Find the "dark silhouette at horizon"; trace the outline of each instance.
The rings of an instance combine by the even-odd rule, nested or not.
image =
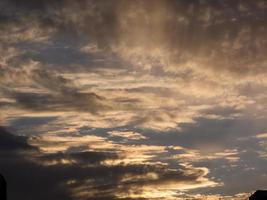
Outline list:
[[[249,197],[249,200],[267,200],[267,190],[257,190],[256,192]]]
[[[7,200],[7,184],[5,179],[3,175],[1,173],[0,176],[0,200]],[[252,194],[248,199],[251,200],[267,200],[267,190],[258,190]]]
[[[6,200],[7,199],[6,184],[7,186],[6,182],[5,177],[4,179],[3,175],[0,174],[0,200]]]

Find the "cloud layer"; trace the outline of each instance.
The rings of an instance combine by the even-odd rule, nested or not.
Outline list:
[[[1,128],[0,152],[5,156],[0,161],[1,170],[6,173],[15,192],[11,199],[21,195],[26,188],[15,185],[27,178],[25,171],[33,171],[34,177],[26,183],[31,187],[36,187],[36,192],[24,198],[30,199],[142,199],[225,198],[243,198],[247,193],[264,186],[266,175],[263,167],[266,163],[266,141],[267,86],[266,77],[267,73],[266,14],[267,5],[265,0],[222,1],[218,0],[155,0],[151,1],[139,0],[77,0],[42,0],[37,2],[32,0],[2,0],[0,6],[0,124],[16,135],[12,135]],[[244,177],[254,183],[244,182]],[[17,170],[15,166],[21,166],[21,170]],[[51,186],[53,191],[47,194]],[[35,184],[40,179],[43,183]]]

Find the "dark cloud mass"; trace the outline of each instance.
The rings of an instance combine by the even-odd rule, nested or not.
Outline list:
[[[0,171],[5,175],[8,182],[8,187],[9,199],[15,199],[19,198],[26,199],[56,199],[60,198],[69,199],[74,199],[78,198],[87,199],[115,199],[118,192],[129,193],[131,188],[139,189],[135,192],[141,193],[144,186],[149,186],[151,187],[171,182],[184,183],[190,183],[195,184],[202,181],[199,178],[206,174],[202,169],[192,170],[190,174],[187,174],[181,170],[175,171],[166,169],[166,167],[160,164],[156,165],[143,164],[129,165],[121,163],[120,165],[112,166],[107,166],[100,163],[104,160],[115,160],[119,157],[114,153],[90,151],[88,152],[57,153],[44,155],[35,148],[28,144],[26,138],[15,136],[11,134],[3,128],[1,128],[1,139],[0,152],[1,156],[0,165]],[[158,174],[157,178],[150,180],[145,176],[150,173]],[[70,192],[84,185],[85,185],[80,193]],[[134,179],[123,180],[126,176],[132,176]],[[95,190],[98,192],[93,192]]]
[[[0,127],[0,145],[1,151],[5,151],[20,150],[29,150],[34,148],[27,144],[27,138],[20,136],[15,136],[10,134],[2,127]]]

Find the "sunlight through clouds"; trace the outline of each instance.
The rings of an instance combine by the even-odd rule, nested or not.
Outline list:
[[[155,0],[151,1],[137,0],[81,0],[77,1],[65,0],[54,1],[50,0],[31,1],[21,0],[3,0],[0,4],[0,153],[4,157],[0,159],[0,171],[6,173],[12,184],[24,178],[17,169],[24,172],[31,170],[33,175],[26,180],[34,191],[30,199],[57,199],[76,200],[126,199],[159,200],[188,199],[209,200],[229,199],[240,200],[248,197],[252,191],[265,187],[266,179],[267,121],[267,64],[266,13],[267,5],[264,0],[223,1],[215,0]],[[20,189],[13,185],[11,200],[21,196],[25,188]],[[52,188],[47,197],[40,196],[50,184]],[[34,180],[41,180],[33,186]]]

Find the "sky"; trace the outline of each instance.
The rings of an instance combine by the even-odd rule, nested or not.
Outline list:
[[[35,200],[179,200],[185,199],[194,200],[242,200],[258,189],[266,189],[267,175],[267,78],[267,0],[75,0],[0,0],[0,172],[8,181],[8,199]]]

